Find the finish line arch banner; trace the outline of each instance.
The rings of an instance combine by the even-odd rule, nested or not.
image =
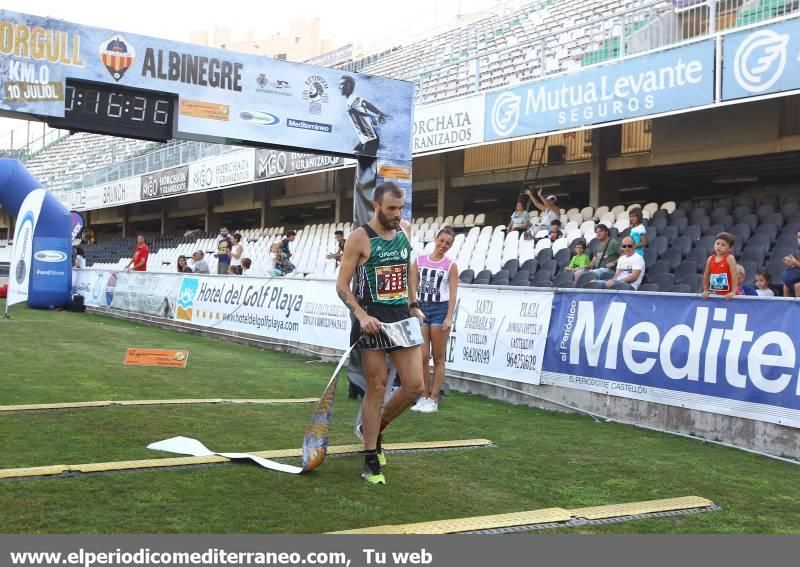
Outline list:
[[[627,294],[566,292],[556,295],[545,357],[542,383],[682,407],[796,427],[800,427],[800,336],[797,331],[800,305],[795,301],[735,298],[729,301],[662,294]]]
[[[229,51],[94,27],[0,9],[0,31],[7,40],[2,51],[4,65],[0,73],[0,110],[38,115],[57,127],[164,141],[175,138],[244,145],[255,144],[319,153],[410,160],[414,83]]]

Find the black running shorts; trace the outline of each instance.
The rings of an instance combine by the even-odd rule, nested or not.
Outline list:
[[[377,335],[368,334],[363,332],[357,319],[354,319],[351,331],[350,345],[358,341],[356,348],[360,350],[382,350],[388,352],[400,349],[405,347],[395,345],[382,331]],[[377,303],[370,303],[362,307],[368,314],[382,322],[393,323],[407,319],[412,316],[409,309],[408,305],[390,306],[384,305]]]

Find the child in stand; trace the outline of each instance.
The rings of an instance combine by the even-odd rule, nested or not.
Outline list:
[[[772,280],[770,274],[767,272],[761,271],[757,272],[755,282],[757,295],[761,297],[774,297],[775,293],[771,288]]]
[[[585,241],[581,239],[576,241],[574,245],[574,254],[569,264],[564,270],[567,271],[573,272],[577,270],[583,270],[589,265],[590,259],[586,252],[586,245]]]
[[[730,299],[736,295],[738,286],[737,266],[736,261],[731,251],[734,245],[735,239],[734,235],[723,231],[717,235],[714,245],[714,254],[709,257],[706,264],[704,275],[704,290],[702,294],[703,299],[707,299],[711,293]]]

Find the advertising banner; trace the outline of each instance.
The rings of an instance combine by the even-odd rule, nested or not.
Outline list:
[[[317,155],[276,150],[258,149],[255,155],[255,180],[261,180],[298,174],[342,166],[345,162],[344,158],[336,156],[322,155]]]
[[[553,293],[531,291],[491,290],[459,287],[458,302],[454,322],[446,352],[446,364],[448,369],[539,385],[553,299]]]
[[[255,156],[255,150],[250,149],[233,152],[189,165],[189,191],[203,191],[219,187],[246,183],[254,180]]]
[[[18,212],[14,237],[14,243],[9,271],[9,285],[6,303],[6,309],[12,305],[27,301],[28,297],[34,244],[33,244],[34,234],[46,193],[46,189],[35,189],[26,196]]]
[[[728,100],[800,89],[800,69],[797,64],[800,57],[800,20],[791,20],[724,36],[723,44],[722,93],[723,100]]]
[[[67,119],[60,127],[69,127],[69,120],[112,126],[127,131],[156,132],[155,137],[172,137],[219,142],[234,140],[347,155],[410,159],[414,83],[344,71],[160,39],[15,12],[0,9],[0,21],[3,26],[3,64],[0,68],[0,110]],[[150,94],[130,89],[147,89]],[[84,81],[67,85],[66,81]]]
[[[654,295],[564,293],[556,296],[544,364],[543,383],[781,424],[800,428],[800,382],[798,376],[798,353],[800,337],[796,331],[798,311],[794,302],[737,299],[730,301]]]
[[[349,347],[350,320],[348,311],[336,294],[333,282],[321,282],[282,278],[216,277],[187,275],[182,278],[174,319],[204,327],[211,327],[293,342],[299,342],[343,350]]]
[[[117,271],[106,271],[89,269],[73,270],[73,294],[80,294],[84,296],[84,304],[91,307],[112,308],[146,315],[159,316],[169,319],[173,317],[182,278],[182,274]]]
[[[487,94],[485,117],[485,139],[489,141],[567,129],[708,105],[714,103],[714,40],[707,40],[690,45],[617,62],[580,72],[543,80]]]
[[[485,96],[481,95],[441,104],[419,106],[415,107],[413,130],[413,154],[448,148],[484,142],[484,130]]]
[[[174,168],[167,169],[151,174],[145,175],[141,177],[141,200],[169,197],[189,192],[189,166],[181,166]]]

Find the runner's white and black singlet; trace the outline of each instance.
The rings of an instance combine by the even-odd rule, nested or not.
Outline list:
[[[361,227],[366,231],[370,241],[370,255],[364,264],[358,266],[356,274],[356,298],[361,306],[368,314],[382,322],[397,322],[411,317],[408,305],[408,275],[412,248],[403,230],[398,227],[394,238],[390,240],[383,239],[367,224]],[[397,348],[382,331],[379,335],[364,335],[357,348],[369,350],[383,350],[390,351]],[[362,333],[359,323],[355,320],[351,334],[351,344],[360,338]]]

